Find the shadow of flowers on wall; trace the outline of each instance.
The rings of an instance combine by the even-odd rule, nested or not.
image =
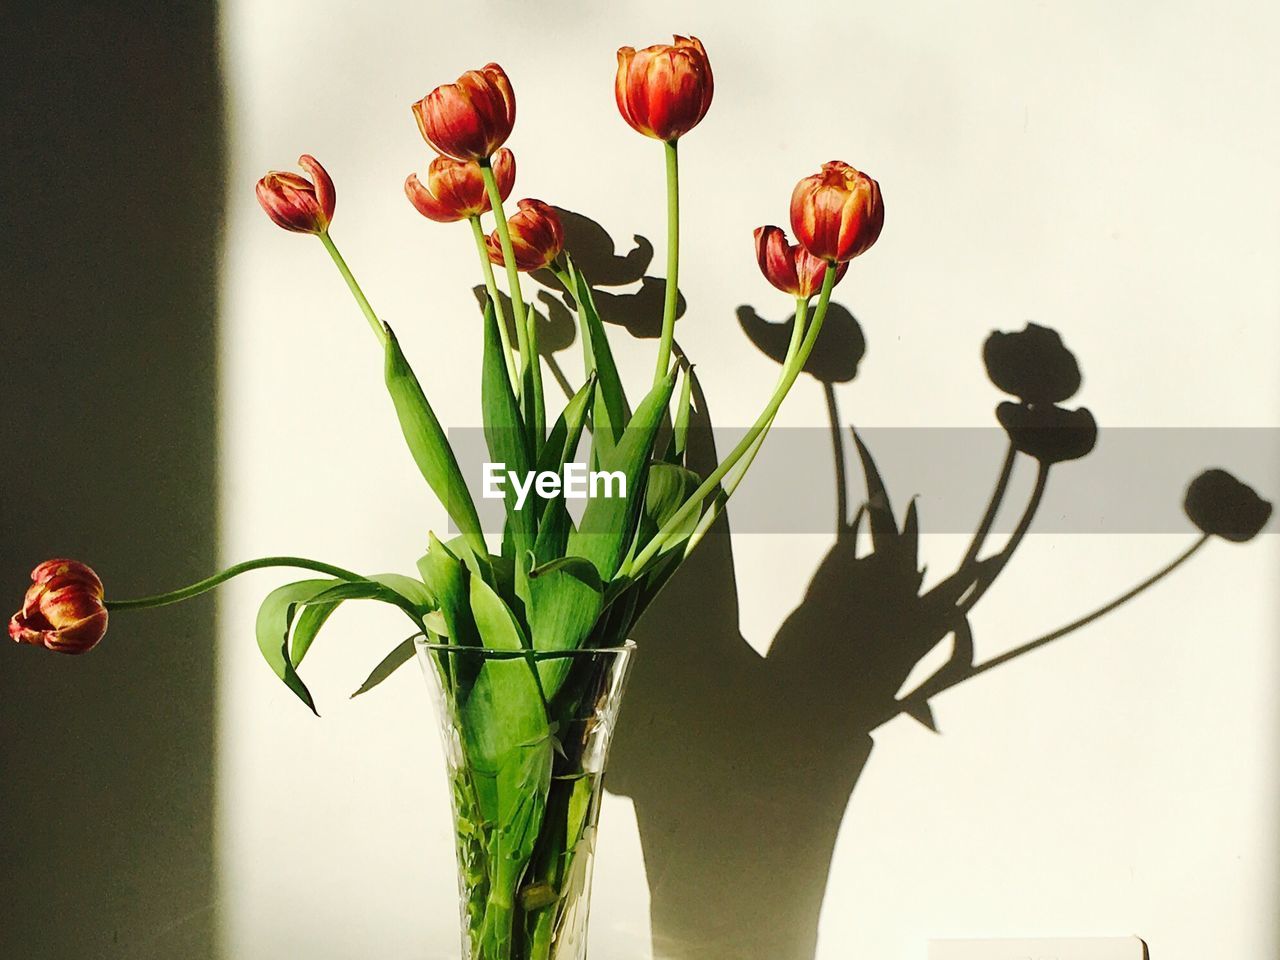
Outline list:
[[[724,516],[641,621],[637,638],[640,648],[612,755],[608,788],[634,802],[650,890],[654,955],[665,960],[812,960],[833,851],[850,798],[875,749],[873,731],[902,714],[937,732],[932,703],[943,692],[1066,636],[1157,585],[1216,537],[1241,543],[1254,537],[1270,519],[1271,505],[1224,470],[1207,470],[1190,482],[1183,509],[1200,534],[1169,562],[1101,607],[987,661],[977,662],[970,613],[996,582],[1031,529],[1055,465],[1087,456],[1096,446],[1098,427],[1088,408],[1070,406],[1083,381],[1079,363],[1056,331],[1039,325],[990,335],[982,350],[987,376],[1007,397],[994,410],[1008,443],[988,502],[957,568],[925,590],[920,548],[921,519],[914,499],[899,516],[873,456],[856,432],[848,431],[864,479],[865,501],[851,512],[843,426],[833,385],[854,380],[867,347],[861,327],[849,310],[834,304],[805,371],[820,383],[826,399],[837,492],[836,540],[814,573],[802,600],[783,623],[763,657],[741,635],[729,526]],[[640,337],[650,336],[661,306],[660,282],[645,275],[654,249],[642,237],[623,255],[603,229],[583,216],[562,211],[574,256],[615,290],[597,293],[604,317]],[[1012,534],[995,550],[987,547],[1019,459],[1034,463],[1037,477]],[[551,354],[572,342],[572,327],[555,279],[543,278],[544,350],[565,390],[571,389]],[[773,324],[745,305],[737,310],[739,325],[754,345],[777,363],[784,357],[795,317]],[[689,444],[691,463],[704,474],[716,460],[710,413],[696,386]],[[903,693],[913,671],[942,644],[951,654],[927,679]]]

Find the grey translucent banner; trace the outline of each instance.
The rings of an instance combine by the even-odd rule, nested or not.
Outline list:
[[[1176,533],[1193,529],[1182,508],[1186,487],[1203,469],[1225,468],[1270,501],[1280,495],[1280,428],[1106,428],[1100,431],[1096,448],[1085,458],[1052,466],[1043,500],[1031,530],[1040,533]],[[863,466],[849,430],[836,440],[827,428],[775,428],[770,432],[747,477],[730,501],[729,516],[733,533],[819,534],[835,532],[841,514],[848,520],[868,496]],[[1007,434],[996,428],[870,428],[858,431],[898,518],[915,497],[922,533],[970,533],[978,525],[990,499],[1008,449]],[[449,435],[486,531],[501,532],[504,519],[503,501],[482,496],[485,465],[490,459],[482,429],[451,429]],[[1013,476],[993,531],[1012,531],[1025,507],[1036,476],[1037,462],[1018,454]],[[714,447],[723,456],[743,438],[747,430],[726,428],[714,431]],[[570,513],[580,517],[585,500],[570,502]],[[712,462],[707,457],[700,468],[704,476]],[[1274,515],[1265,530],[1278,530]],[[579,460],[588,455],[585,441]]]

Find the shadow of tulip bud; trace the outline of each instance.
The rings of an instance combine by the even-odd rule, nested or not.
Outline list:
[[[1030,404],[1056,404],[1067,400],[1077,392],[1082,382],[1081,372],[1075,356],[1066,347],[1057,331],[1029,322],[1023,331],[1010,333],[993,332],[984,343],[983,357],[989,378],[1001,390]]]
[[[578,266],[595,286],[622,286],[642,280],[653,259],[654,249],[648,238],[638,235],[633,236],[635,247],[624,255],[617,255],[614,240],[600,224],[585,216],[556,206],[563,228],[565,248]]]
[[[803,369],[820,382],[826,384],[851,382],[856,376],[859,364],[866,352],[866,341],[860,325],[854,316],[845,308],[833,302],[829,307],[823,327],[812,352]],[[794,314],[784,322],[774,323],[763,319],[752,306],[742,305],[735,311],[739,324],[754,346],[775,362],[781,364],[785,358],[794,326]]]
[[[1058,463],[1082,458],[1093,450],[1097,439],[1097,424],[1087,408],[1068,410],[1054,405],[1022,404],[1005,401],[997,406],[996,415],[1015,449],[1032,457],[1044,464]]]
[[[1206,534],[1215,535],[1232,542],[1245,542],[1255,537],[1263,528],[1271,517],[1273,505],[1258,495],[1256,491],[1224,470],[1216,468],[1204,471],[1189,484],[1184,501],[1184,510],[1193,523]]]
[[[576,326],[572,315],[563,303],[546,291],[538,291],[538,304],[531,303],[526,306],[532,311],[536,319],[538,335],[538,355],[548,358],[572,345],[576,338]],[[511,300],[505,292],[499,291],[500,306],[510,342],[517,343]],[[488,299],[485,286],[473,286],[473,294],[482,310]]]

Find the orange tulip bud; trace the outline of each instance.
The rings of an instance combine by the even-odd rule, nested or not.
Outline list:
[[[668,142],[676,140],[697,125],[707,113],[712,100],[714,89],[712,70],[704,47],[697,38],[676,35],[673,44],[657,44],[638,51],[629,46],[618,49],[618,67],[615,84],[615,96],[620,113],[631,127],[644,135]]]
[[[821,289],[827,268],[827,262],[811,254],[798,244],[790,244],[784,231],[776,226],[770,225],[757,228],[754,232],[757,258],[761,270],[767,280],[777,288],[794,296],[807,298],[811,297]],[[839,263],[836,268],[835,284],[839,282],[847,269],[848,263]]]
[[[494,62],[478,70],[468,70],[455,83],[441,85],[411,107],[423,138],[439,153],[460,160],[479,160],[489,158],[510,136],[515,120],[515,98],[509,79],[501,67]]]
[[[532,272],[549,266],[563,249],[564,242],[562,224],[554,208],[540,200],[524,199],[519,201],[517,212],[508,219],[508,228],[515,258],[517,269],[523,272]],[[490,262],[501,266],[505,264],[498,234],[495,230],[486,240]]]
[[[813,255],[827,261],[845,262],[861,254],[875,243],[883,227],[884,209],[879,186],[877,182],[844,162],[834,161],[824,164],[821,172],[801,180],[794,189],[791,201],[790,214],[792,229],[800,243]]]
[[[416,174],[410,174],[405,183],[405,191],[409,200],[422,215],[436,222],[455,222],[489,211],[491,207],[479,164],[475,161],[461,161],[441,155],[434,158],[428,168],[426,186],[421,182]],[[494,158],[493,167],[501,198],[505,200],[511,193],[515,177],[515,163],[513,154],[508,148],[501,148]]]
[[[272,221],[282,228],[295,232],[318,234],[326,233],[335,211],[336,195],[333,181],[319,162],[311,155],[303,155],[297,162],[311,176],[310,180],[296,173],[275,171],[268,172],[257,184],[256,192],[259,203]]]
[[[32,573],[32,585],[27,591],[22,609],[13,615],[9,623],[9,636],[17,642],[43,646],[52,651],[71,654],[83,653],[93,648],[103,637],[107,628],[108,614],[103,601],[103,585],[92,569],[78,561],[55,559],[40,564]]]

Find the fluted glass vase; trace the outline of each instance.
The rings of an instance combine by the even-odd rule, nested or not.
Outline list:
[[[433,643],[418,639],[417,652],[436,702],[451,793],[461,902],[462,960],[585,960],[593,858],[607,754],[634,645],[556,653],[511,651]]]

